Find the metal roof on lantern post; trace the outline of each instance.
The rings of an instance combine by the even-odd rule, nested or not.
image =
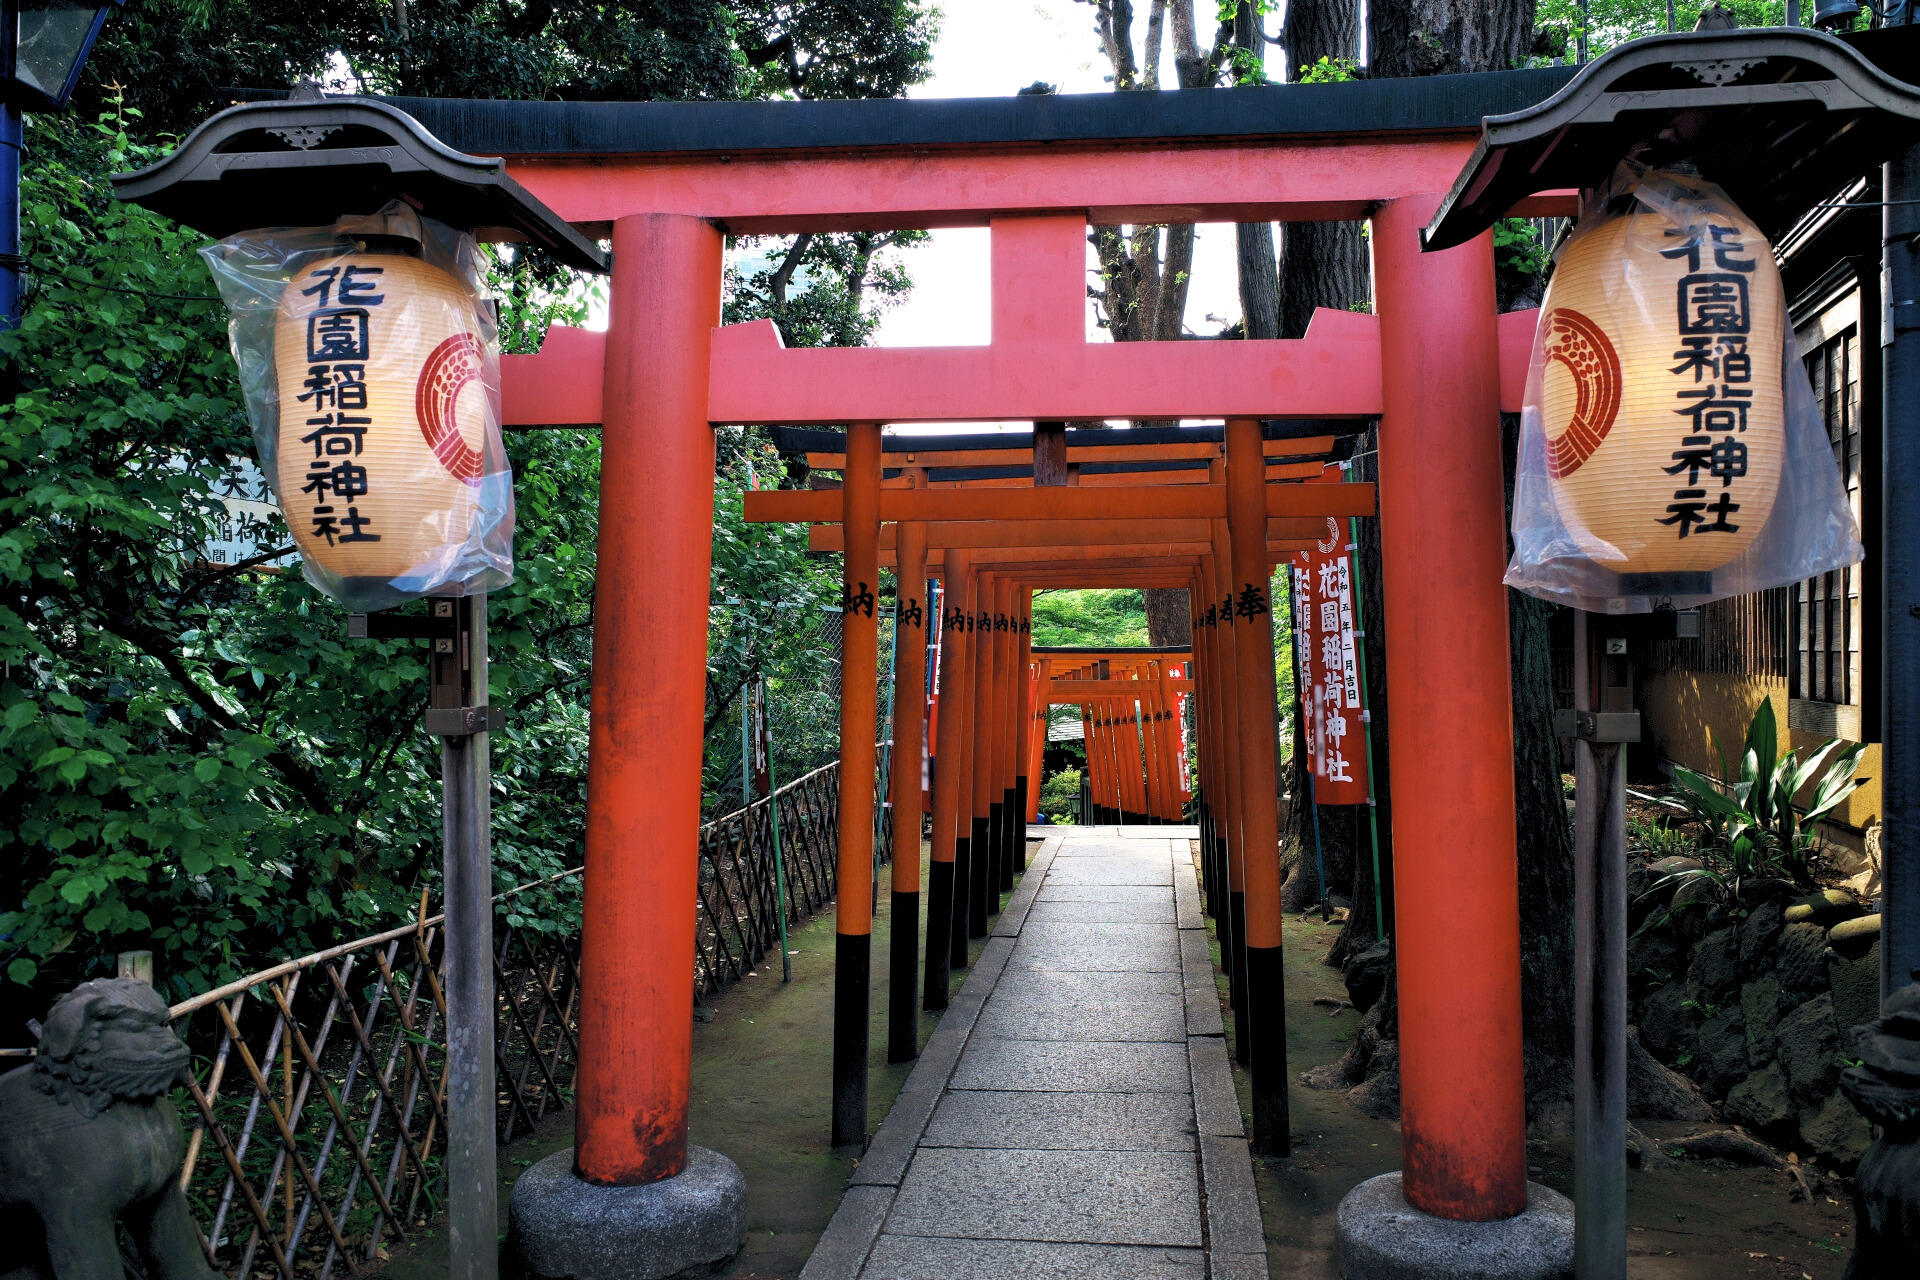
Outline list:
[[[509,176],[503,158],[469,155],[446,146],[407,113],[376,97],[324,97],[309,81],[290,100],[234,106],[202,122],[175,152],[149,168],[112,177],[116,197],[154,210],[216,238],[261,227],[323,225],[347,215],[372,213],[395,197],[406,199],[427,216],[486,240],[537,244],[568,266],[601,273],[610,269],[610,256]]]
[[[1460,245],[1491,226],[1520,200],[1541,191],[1599,186],[1628,155],[1655,167],[1686,161],[1719,186],[1771,237],[1776,237],[1817,200],[1920,139],[1920,93],[1882,68],[1920,65],[1920,28],[1898,26],[1841,38],[1801,28],[1682,33],[1650,37],[1620,45],[1594,61],[1549,99],[1516,112],[1486,117],[1479,144],[1423,235],[1425,249],[1438,250]]]

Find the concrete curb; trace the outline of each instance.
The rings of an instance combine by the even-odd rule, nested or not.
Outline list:
[[[1249,1146],[1245,1138],[1200,1136],[1199,1140],[1208,1232],[1208,1253],[1214,1259],[1234,1258],[1258,1261],[1258,1270],[1241,1269],[1227,1274],[1267,1276],[1264,1232],[1252,1170]]]
[[[1224,1025],[1207,936],[1203,928],[1183,929],[1179,933],[1182,958],[1183,988],[1188,1036],[1224,1036]]]
[[[1189,851],[1176,847],[1173,856],[1174,880],[1176,907],[1176,925],[1181,930],[1203,930],[1205,925],[1197,876]],[[1187,856],[1180,855],[1187,851]]]
[[[1245,1137],[1243,1119],[1231,1075],[1231,1063],[1224,1037],[1195,1036],[1188,1039],[1189,1062],[1198,1134],[1202,1137]]]

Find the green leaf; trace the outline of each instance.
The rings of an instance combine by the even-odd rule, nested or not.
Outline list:
[[[25,986],[31,985],[38,971],[38,965],[32,960],[22,956],[9,962],[7,970],[9,979],[17,984]]]
[[[221,761],[215,758],[202,758],[195,763],[193,770],[195,777],[203,783],[211,783],[219,776],[222,766]]]

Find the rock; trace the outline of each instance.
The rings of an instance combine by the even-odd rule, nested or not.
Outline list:
[[[1400,1091],[1400,1070],[1398,1060],[1398,1044],[1396,1040],[1383,1040],[1378,1046],[1369,1065],[1367,1079],[1346,1094],[1349,1103],[1364,1114],[1382,1119],[1399,1119],[1401,1114]]]
[[[1343,969],[1343,979],[1351,1002],[1356,1010],[1365,1013],[1377,1002],[1383,992],[1393,962],[1389,941],[1382,940],[1349,958]]]
[[[1826,926],[1860,915],[1863,910],[1850,893],[1838,889],[1827,889],[1800,899],[1786,908],[1785,918],[1788,923],[1810,922]]]
[[[1655,860],[1647,865],[1647,870],[1651,877],[1651,883],[1657,883],[1662,879],[1684,872],[1703,870],[1703,864],[1699,860],[1675,855]]]
[[[1686,982],[1675,980],[1641,1001],[1638,1025],[1647,1047],[1664,1059],[1671,1060],[1690,1045],[1702,1016],[1689,1000]]]
[[[1834,1002],[1835,1025],[1844,1029],[1875,1021],[1880,1012],[1880,973],[1882,962],[1881,945],[1877,938],[1864,954],[1852,959],[1836,952],[1828,958],[1828,978]]]
[[[1629,1166],[1640,1170],[1663,1171],[1674,1169],[1676,1163],[1662,1150],[1657,1141],[1647,1136],[1630,1123],[1628,1128],[1627,1151]]]
[[[1660,1064],[1643,1046],[1637,1029],[1629,1026],[1627,1036],[1627,1103],[1629,1116],[1648,1119],[1707,1120],[1712,1118],[1712,1111],[1692,1081]]]
[[[1741,970],[1738,931],[1728,927],[1709,934],[1693,946],[1686,973],[1689,997],[1702,1004],[1716,1004],[1738,984]]]
[[[1776,902],[1767,901],[1753,908],[1740,928],[1739,952],[1743,973],[1750,975],[1765,971],[1773,965],[1774,947],[1784,923],[1782,907]]]
[[[1627,951],[1627,969],[1629,988],[1635,992],[1651,991],[1681,976],[1683,957],[1679,943],[1665,931],[1650,931],[1629,939]]]
[[[1824,987],[1826,975],[1825,946],[1826,930],[1815,923],[1788,923],[1782,930],[1777,944],[1775,968],[1785,993],[1796,1005],[1817,994]]]
[[[1833,926],[1828,932],[1828,946],[1847,954],[1857,955],[1873,944],[1880,936],[1882,925],[1882,917],[1878,912],[1842,922]]]
[[[1741,986],[1740,999],[1750,1065],[1757,1068],[1771,1061],[1773,1057],[1773,1035],[1779,1021],[1780,984],[1772,974],[1767,975]]]
[[[1852,1106],[1837,1088],[1821,1105],[1804,1110],[1800,1118],[1800,1136],[1814,1152],[1829,1164],[1844,1171],[1853,1167],[1866,1153],[1873,1139],[1870,1125]]]
[[[1839,1039],[1831,995],[1823,995],[1803,1003],[1783,1018],[1775,1034],[1776,1058],[1786,1074],[1794,1106],[1802,1108],[1817,1105],[1836,1088],[1842,1063],[1838,1059]]]
[[[1669,1148],[1681,1148],[1687,1156],[1698,1158],[1720,1158],[1739,1163],[1779,1169],[1785,1162],[1769,1146],[1738,1130],[1727,1129],[1701,1132],[1670,1141]]]
[[[1716,903],[1720,893],[1719,887],[1712,881],[1704,877],[1690,877],[1680,882],[1669,904],[1669,910],[1677,916],[1686,909]]]
[[[1724,1108],[1726,1117],[1753,1130],[1787,1141],[1792,1138],[1792,1126],[1797,1114],[1790,1100],[1787,1078],[1777,1065],[1769,1065],[1747,1077],[1728,1092]]]
[[[1749,1073],[1749,1066],[1745,1032],[1740,1009],[1735,1005],[1718,1011],[1704,1021],[1696,1034],[1695,1058],[1691,1065],[1694,1076],[1708,1097],[1720,1098]]]

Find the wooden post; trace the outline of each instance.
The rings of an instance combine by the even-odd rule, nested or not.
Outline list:
[[[964,583],[958,598],[963,611],[960,628],[965,634],[965,642],[956,655],[962,668],[959,695],[950,710],[959,727],[959,746],[956,755],[957,789],[954,908],[951,923],[950,963],[955,969],[969,966],[968,940],[972,936],[973,808],[975,721],[973,710],[978,668],[978,650],[981,638],[977,624],[977,607],[981,590],[981,574],[967,569],[968,561],[963,552],[957,571]]]
[[[898,548],[896,633],[898,637],[894,701],[894,743],[891,772],[893,864],[890,904],[889,1062],[902,1062],[918,1057],[918,957],[920,889],[921,797],[924,762],[925,701],[928,607],[925,566],[925,525],[909,522],[897,527]]]
[[[1001,907],[1001,895],[1011,890],[1012,864],[1010,838],[1013,795],[1012,722],[1018,709],[1012,686],[1012,647],[1011,624],[1013,584],[1009,577],[996,577],[993,610],[993,626],[991,654],[992,685],[986,709],[990,759],[989,816],[993,855],[989,878],[989,910],[997,915]]]
[[[1218,665],[1216,687],[1219,703],[1220,755],[1216,767],[1222,786],[1227,843],[1228,931],[1231,935],[1230,1003],[1235,1015],[1235,1059],[1243,1065],[1251,1064],[1251,1041],[1249,1027],[1246,942],[1244,776],[1236,764],[1240,747],[1240,707],[1237,656],[1228,620],[1220,617],[1221,597],[1228,579],[1229,558],[1225,520],[1213,521],[1214,555],[1203,558],[1204,573],[1211,586],[1208,607],[1214,611],[1212,646]]]
[[[1418,237],[1441,198],[1424,195],[1389,201],[1373,218],[1371,239],[1380,319],[1383,397],[1379,458],[1388,680],[1395,704],[1389,748],[1393,780],[1395,939],[1400,1025],[1404,1194],[1412,1205],[1434,1216],[1483,1222],[1520,1214],[1527,1204],[1515,812],[1502,458],[1498,430],[1498,354],[1491,235],[1443,252],[1422,253]]]
[[[710,335],[719,318],[722,234],[706,219],[670,213],[622,217],[613,224],[614,268],[604,376],[604,421],[592,688],[575,1155],[577,1173],[590,1183],[642,1185],[678,1174],[686,1165],[708,605],[711,565],[714,444],[706,413]]]
[[[1016,813],[1014,839],[1015,871],[1023,874],[1026,868],[1027,824],[1031,819],[1040,781],[1041,751],[1034,748],[1031,734],[1035,688],[1031,671],[1031,638],[1030,634],[1031,590],[1023,586],[1016,594],[1017,619],[1015,676],[1020,702],[1016,733],[1017,746],[1015,788]]]
[[[973,694],[969,711],[970,763],[972,794],[968,913],[968,937],[983,938],[988,934],[995,856],[991,838],[991,809],[993,793],[991,706],[993,695],[993,608],[996,586],[993,573],[982,573],[975,594],[974,625],[976,629]]]
[[[871,954],[876,746],[878,544],[881,429],[879,423],[856,423],[849,426],[843,494],[846,545],[844,564],[836,925],[832,1141],[835,1146],[865,1143],[867,1121],[867,1071]]]
[[[928,929],[923,1006],[931,1011],[946,1008],[957,938],[958,964],[966,965],[963,888],[957,887],[959,829],[962,810],[962,717],[957,709],[965,700],[966,631],[960,620],[966,607],[967,550],[948,550],[943,567],[943,604],[937,749],[933,780],[933,804],[928,897]]]
[[[1254,1128],[1251,1140],[1254,1150],[1284,1157],[1290,1150],[1277,815],[1276,704],[1269,566],[1266,548],[1265,470],[1260,423],[1251,419],[1229,419],[1226,423],[1228,514],[1233,571],[1221,606],[1234,609],[1233,637],[1240,680],[1240,746],[1245,844],[1246,953]]]

